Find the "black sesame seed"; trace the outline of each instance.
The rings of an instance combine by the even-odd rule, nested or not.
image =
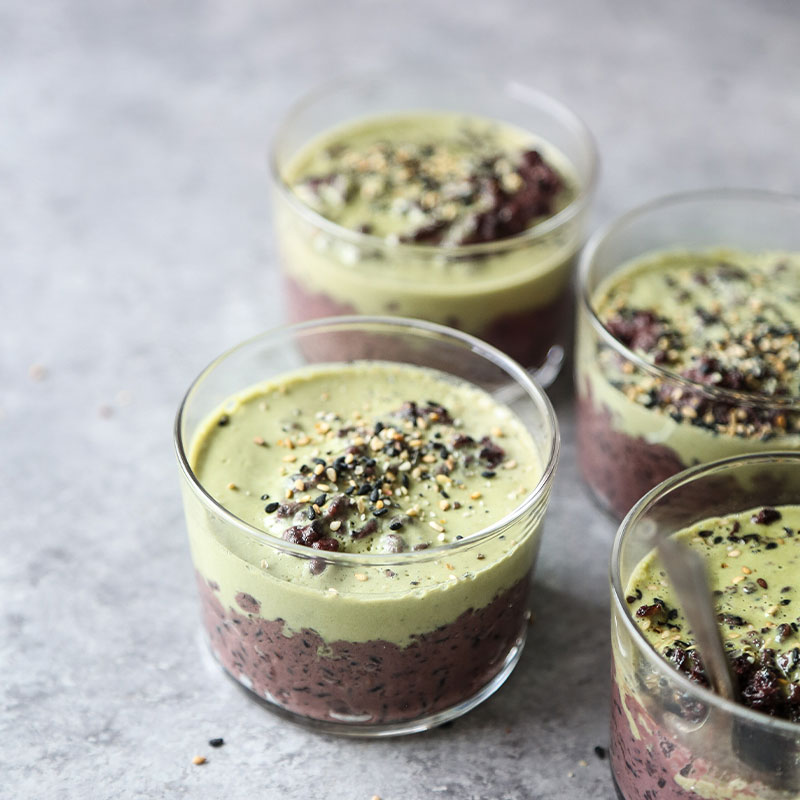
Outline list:
[[[345,494],[349,496],[353,494],[357,487],[354,485],[350,485],[345,490]]]
[[[389,525],[390,530],[394,531],[399,530],[403,528],[403,523],[399,520],[393,520]]]
[[[319,495],[316,499],[314,499],[313,503],[318,506],[321,507],[325,504],[327,499],[326,494],[325,495],[324,493]]]
[[[408,489],[409,487],[409,479],[408,475],[404,473],[402,476],[401,481],[404,488]]]
[[[388,513],[389,509],[385,507],[381,508],[373,511],[373,516],[378,517],[380,517]]]
[[[772,550],[777,548],[779,543],[775,542],[768,542],[765,546],[765,550]]]
[[[359,488],[357,493],[362,496],[370,494],[372,490],[372,486],[368,483],[364,483]]]
[[[487,478],[491,478],[495,477],[496,473],[495,471],[489,470],[484,470],[481,474],[482,477]]]
[[[327,462],[323,459],[319,457],[314,457],[312,460],[314,464],[325,466]]]
[[[603,761],[606,757],[606,749],[601,746],[594,746],[594,752],[597,757]]]
[[[312,507],[307,508],[307,518],[310,520],[314,520],[316,517],[316,513]]]
[[[374,430],[374,434],[377,435],[383,430],[385,426],[382,422],[379,421],[375,423]]]
[[[224,738],[213,738],[208,741],[209,746],[214,748],[218,748],[224,745]]]
[[[269,499],[269,494],[264,493],[266,494],[261,495],[261,500],[264,501]]]
[[[219,417],[218,421],[218,425],[221,426],[225,426],[229,423],[230,419],[230,417],[226,414],[224,414]]]
[[[273,513],[279,508],[280,504],[279,502],[271,502],[265,506],[265,513]]]
[[[370,494],[370,502],[377,502],[380,497],[381,493],[380,489],[376,485],[372,490]]]
[[[463,536],[461,535],[456,535],[455,539],[458,540],[462,540],[463,538]]]
[[[306,464],[302,464],[299,469],[300,474],[305,475],[309,473],[311,471],[309,466]]]

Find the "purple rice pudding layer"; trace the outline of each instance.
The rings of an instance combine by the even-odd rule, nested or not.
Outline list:
[[[400,722],[442,712],[478,694],[504,667],[509,653],[524,639],[529,581],[527,576],[481,609],[464,611],[454,622],[418,635],[404,648],[386,640],[325,642],[314,629],[303,629],[287,637],[284,620],[266,620],[259,616],[260,603],[242,592],[238,597],[238,608],[225,608],[218,598],[213,583],[198,575],[203,621],[213,652],[230,674],[253,691],[289,711],[309,718],[382,724]]]
[[[332,723],[382,725],[418,720],[471,700],[511,664],[524,636],[530,573],[538,547],[543,501],[516,512],[543,476],[537,446],[516,414],[476,387],[433,370],[386,362],[365,361],[309,367],[229,398],[197,433],[190,461],[202,487],[241,522],[240,526],[186,496],[188,526],[207,635],[213,652],[228,672],[259,696],[295,714]],[[489,534],[474,536],[496,522],[501,525]]]
[[[792,254],[754,254],[719,250],[698,252],[676,251],[650,254],[613,274],[595,292],[591,305],[618,348],[599,336],[584,309],[579,316],[576,364],[579,460],[584,478],[599,500],[619,517],[661,480],[689,466],[739,454],[800,447],[800,257]],[[627,356],[629,352],[653,368],[644,367]]]
[[[571,288],[566,285],[561,294],[548,304],[527,310],[513,313],[502,313],[486,322],[484,326],[473,330],[468,321],[452,316],[443,320],[444,324],[457,329],[466,331],[491,344],[522,364],[536,366],[543,364],[554,342],[563,342],[566,338],[572,317],[573,298]],[[311,319],[358,313],[354,305],[338,301],[321,292],[310,292],[289,275],[284,275],[284,283],[289,319],[293,322],[301,322]],[[397,304],[391,301],[381,313],[392,315],[398,312]],[[359,357],[369,357],[369,353],[361,353]]]
[[[297,321],[338,313],[389,314],[419,318],[453,326],[493,343],[525,364],[542,364],[551,346],[564,339],[569,322],[571,270],[580,241],[582,219],[574,218],[537,235],[534,227],[563,211],[577,196],[576,181],[565,158],[549,145],[508,124],[454,114],[409,114],[358,121],[309,144],[286,169],[284,191],[276,196],[276,221],[291,315]]]

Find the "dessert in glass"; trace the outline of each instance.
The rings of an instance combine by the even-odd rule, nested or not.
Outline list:
[[[393,318],[339,317],[274,330],[242,344],[215,360],[190,387],[176,420],[176,442],[190,543],[208,643],[224,669],[271,708],[326,732],[379,737],[422,730],[464,714],[496,690],[515,667],[524,642],[528,617],[527,598],[558,453],[558,433],[554,413],[543,391],[506,355],[466,335],[426,322]],[[513,409],[495,396],[514,395]],[[340,359],[328,358],[335,343]]]
[[[583,476],[598,501],[619,518],[648,490],[685,467],[737,454],[800,446],[800,200],[764,192],[728,190],[691,193],[662,199],[625,215],[591,240],[580,264],[576,358],[579,462]]]
[[[800,453],[778,452],[735,457],[694,467],[663,482],[635,505],[620,527],[612,552],[612,662],[611,766],[618,794],[622,800],[746,800],[787,800],[800,796],[800,496]],[[737,692],[737,702],[725,699],[711,690],[702,655],[655,547],[659,538],[674,536],[701,555],[706,564],[723,645]]]
[[[437,76],[433,79],[364,78],[340,81],[308,96],[289,113],[276,134],[271,156],[275,222],[290,320],[297,321],[338,314],[385,314],[419,318],[455,327],[488,341],[527,367],[541,368],[541,382],[549,382],[557,375],[570,325],[572,264],[583,237],[588,204],[595,185],[596,157],[590,133],[574,114],[552,98],[518,83]]]

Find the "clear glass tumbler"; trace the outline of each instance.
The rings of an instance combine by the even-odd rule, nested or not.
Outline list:
[[[527,597],[559,449],[559,436],[554,412],[544,392],[507,356],[467,335],[426,322],[393,318],[339,317],[273,330],[244,343],[217,358],[192,384],[177,414],[175,436],[189,537],[201,603],[203,623],[211,650],[226,671],[272,709],[324,731],[349,735],[378,736],[422,731],[465,713],[499,688],[515,666],[525,639],[528,616]],[[256,384],[277,379],[312,365],[315,369],[356,359],[435,368],[456,382],[465,382],[497,397],[510,397],[514,414],[531,436],[540,477],[503,518],[485,528],[475,514],[473,530],[457,540],[406,552],[330,552],[296,544],[249,525],[221,505],[201,483],[192,468],[192,442],[228,398]],[[417,572],[426,575],[421,585],[392,579]]]
[[[289,318],[294,322],[338,314],[396,315],[424,319],[460,329],[491,343],[527,367],[543,367],[538,380],[545,385],[555,378],[561,365],[572,312],[571,272],[575,256],[583,241],[588,206],[595,186],[597,163],[593,139],[584,125],[570,110],[541,92],[514,82],[441,76],[403,79],[394,75],[345,80],[323,87],[298,103],[283,121],[274,140],[271,157],[275,225],[284,277]],[[323,217],[290,190],[288,174],[297,155],[315,140],[353,122],[408,113],[454,113],[494,120],[531,133],[573,183],[574,195],[565,208],[518,234],[497,241],[457,246],[398,242],[343,227]]]
[[[766,192],[739,190],[712,190],[669,196],[633,210],[594,235],[583,252],[579,268],[575,374],[578,452],[582,475],[598,502],[618,518],[622,518],[638,499],[662,480],[688,467],[737,454],[800,447],[800,398],[772,396],[708,385],[652,363],[614,337],[597,315],[594,298],[599,286],[641,259],[668,253],[704,254],[719,248],[746,253],[782,252],[800,254],[800,199]],[[768,435],[741,435],[734,426],[721,433],[718,423],[730,419],[734,421],[752,419],[775,421]],[[702,345],[701,341],[691,341],[688,346]]]
[[[800,482],[800,454],[781,452],[735,457],[689,469],[663,482],[637,503],[620,526],[611,556],[612,711],[611,716],[611,765],[618,795],[623,800],[745,800],[785,800],[800,797],[800,725],[729,701],[690,680],[654,650],[632,618],[636,605],[627,603],[625,589],[637,564],[651,551],[659,537],[665,537],[709,517],[722,516],[764,506],[797,505]]]

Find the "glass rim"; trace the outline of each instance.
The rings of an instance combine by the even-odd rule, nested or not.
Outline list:
[[[613,543],[610,561],[610,578],[613,602],[612,615],[614,611],[623,619],[625,628],[640,655],[644,655],[654,672],[679,686],[682,691],[694,696],[707,705],[762,727],[775,728],[784,733],[800,738],[800,723],[774,717],[720,696],[711,689],[692,682],[658,653],[635,623],[629,610],[621,580],[620,560],[623,546],[632,534],[633,525],[661,499],[676,489],[704,476],[733,469],[747,464],[793,462],[800,468],[800,452],[777,450],[731,457],[693,466],[663,481],[642,497],[631,509],[620,524]]]
[[[308,92],[295,102],[283,116],[272,138],[268,153],[268,166],[273,185],[292,208],[309,222],[334,237],[352,244],[373,249],[424,256],[443,255],[453,259],[514,250],[552,233],[569,223],[586,208],[596,188],[599,170],[598,150],[593,134],[580,116],[570,108],[543,91],[511,79],[504,80],[503,88],[516,94],[521,103],[539,103],[576,135],[586,153],[588,166],[586,181],[578,181],[576,195],[564,209],[517,234],[494,241],[452,246],[416,243],[387,243],[384,237],[352,230],[325,217],[305,203],[293,192],[281,173],[277,151],[279,143],[296,117],[334,89],[339,89],[345,86],[381,85],[385,78],[371,76],[367,74],[351,73],[329,80]],[[472,83],[484,83],[478,76],[472,76]],[[459,78],[464,85],[469,82]]]
[[[764,190],[732,187],[686,191],[659,197],[634,207],[597,230],[589,239],[580,256],[577,271],[577,281],[579,304],[597,335],[605,345],[649,375],[681,385],[716,400],[738,404],[742,403],[767,408],[800,410],[800,396],[781,397],[708,385],[685,377],[667,368],[651,363],[615,338],[600,319],[592,304],[592,291],[589,286],[590,276],[597,252],[606,241],[637,218],[658,210],[694,201],[711,200],[760,202],[786,206],[796,205],[800,218],[800,196]],[[654,250],[649,253],[663,252]]]
[[[405,565],[438,559],[455,551],[465,551],[501,533],[527,512],[539,504],[552,482],[560,451],[560,432],[555,411],[545,392],[524,368],[496,348],[468,334],[428,321],[399,317],[349,315],[323,318],[271,328],[230,347],[207,364],[192,382],[181,400],[173,426],[173,439],[180,470],[195,495],[205,507],[241,533],[273,549],[307,559],[321,561],[329,564],[375,566]],[[418,551],[399,553],[358,553],[319,551],[280,539],[244,521],[227,509],[205,489],[191,467],[181,430],[186,408],[202,381],[231,356],[260,341],[317,329],[344,329],[355,330],[360,327],[392,329],[454,340],[501,369],[525,392],[526,399],[533,402],[550,437],[549,450],[538,481],[521,502],[499,520],[459,540]]]

